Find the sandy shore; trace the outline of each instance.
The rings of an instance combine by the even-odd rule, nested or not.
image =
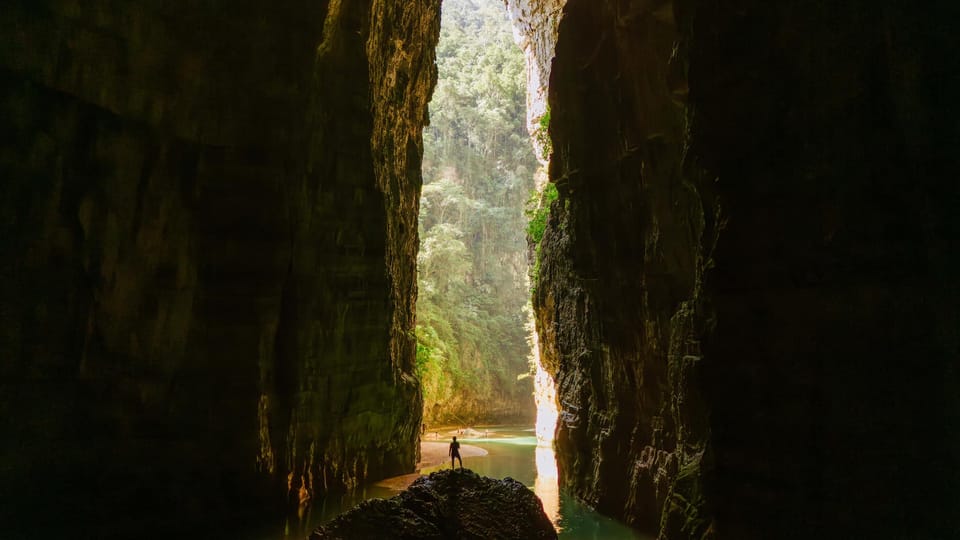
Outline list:
[[[443,463],[449,461],[449,457],[448,453],[449,447],[449,442],[429,442],[425,441],[421,443],[421,460],[418,464],[418,469]],[[460,454],[462,458],[474,457],[488,455],[487,450],[474,446],[466,444],[461,444],[460,449]]]
[[[384,479],[374,485],[392,489],[398,491],[405,489],[420,475],[419,471],[425,468],[449,462],[448,452],[449,448],[449,442],[431,442],[423,441],[421,445],[421,460],[417,465],[417,473]],[[482,448],[466,444],[461,444],[460,453],[462,458],[476,457],[487,455],[488,451]],[[460,464],[458,460],[457,467]]]

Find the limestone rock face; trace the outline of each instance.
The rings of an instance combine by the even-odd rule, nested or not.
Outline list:
[[[556,44],[557,30],[563,6],[566,0],[504,0],[511,18],[516,42],[524,52],[527,71],[527,107],[526,111],[528,127],[533,135],[540,126],[538,121],[547,111],[547,96],[551,65]],[[538,148],[537,155],[542,157],[545,153],[542,148]],[[535,145],[540,142],[535,136],[533,140]]]
[[[534,301],[545,364],[556,378],[562,410],[557,443],[562,484],[602,510],[662,538],[950,538],[960,530],[958,419],[958,233],[958,110],[950,96],[960,95],[956,39],[946,20],[957,20],[957,8],[944,3],[922,10],[898,1],[828,5],[820,3],[568,0],[562,17],[550,85],[552,159],[550,177],[559,188],[541,248],[540,280]]]
[[[701,170],[684,161],[684,146],[688,138],[682,79],[685,67],[674,49],[680,36],[671,6],[634,3],[632,13],[619,13],[615,3],[569,1],[564,11],[551,81],[551,133],[554,151],[550,175],[562,197],[553,204],[541,248],[540,282],[534,299],[544,364],[557,380],[561,416],[556,439],[562,482],[590,504],[655,534],[668,500],[682,500],[697,508],[707,429],[699,376],[702,367],[700,338],[709,325],[702,304],[704,271],[717,230],[713,201],[700,193]],[[685,525],[701,535],[709,525],[698,518]],[[684,486],[678,481],[682,471],[687,471]]]
[[[436,75],[432,52],[439,32],[439,0],[396,2],[373,0],[268,3],[211,1],[202,3],[9,1],[0,16],[0,272],[0,522],[53,514],[40,525],[82,531],[123,517],[153,523],[160,512],[176,526],[192,531],[196,519],[211,524],[220,513],[244,513],[255,501],[262,510],[307,501],[371,478],[413,469],[421,406],[412,341],[421,132]]]
[[[404,492],[388,500],[374,499],[366,501],[318,529],[310,536],[310,540],[361,539],[396,540],[428,539],[445,540],[482,540],[491,539],[515,540],[557,539],[557,534],[543,510],[541,502],[531,490],[515,480],[508,478],[501,480],[482,477],[469,470],[442,470],[418,479]]]

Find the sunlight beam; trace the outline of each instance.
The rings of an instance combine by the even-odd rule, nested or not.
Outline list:
[[[533,354],[536,367],[534,383],[535,391],[534,397],[537,409],[537,415],[535,429],[539,446],[552,449],[555,430],[559,414],[556,399],[556,387],[553,378],[543,367],[539,353],[538,338],[534,328],[532,342]]]

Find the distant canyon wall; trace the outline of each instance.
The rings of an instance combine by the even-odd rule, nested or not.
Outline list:
[[[191,6],[162,3],[30,1],[12,1],[0,17],[0,101],[2,124],[0,206],[0,423],[0,516],[5,524],[30,520],[37,528],[61,524],[74,531],[114,526],[118,516],[149,519],[162,508],[178,528],[224,515],[309,500],[372,478],[410,471],[416,461],[422,398],[414,375],[413,317],[422,128],[436,75],[432,56],[439,30],[439,0],[403,2],[348,0],[273,4],[210,2]],[[58,517],[33,520],[40,512]]]

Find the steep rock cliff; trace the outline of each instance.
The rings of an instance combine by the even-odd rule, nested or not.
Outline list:
[[[551,134],[554,152],[550,176],[558,188],[541,249],[540,281],[534,301],[545,364],[556,377],[562,410],[557,443],[562,482],[579,497],[661,538],[948,538],[957,535],[958,437],[957,358],[958,234],[956,171],[958,67],[950,21],[957,20],[956,8],[944,4],[920,10],[898,1],[852,4],[736,2],[734,6],[696,0],[669,2],[569,0],[562,18],[550,86]]]
[[[439,0],[404,3],[352,0],[275,4],[213,2],[178,6],[168,2],[74,1],[12,2],[0,17],[0,101],[2,122],[0,208],[0,328],[0,502],[2,523],[23,523],[53,505],[57,518],[32,525],[125,536],[117,516],[156,524],[163,513],[169,528],[191,528],[201,518],[210,526],[220,514],[244,511],[251,503],[304,502],[369,478],[410,470],[415,462],[421,404],[413,369],[412,319],[415,290],[416,217],[420,182],[421,132],[435,78],[432,56],[438,32]]]
[[[714,208],[700,190],[701,172],[683,160],[687,136],[683,61],[675,47],[680,34],[670,5],[632,4],[633,12],[620,12],[616,2],[568,2],[561,23],[550,89],[553,154],[550,176],[561,196],[552,206],[540,253],[539,284],[534,297],[544,363],[557,382],[561,415],[557,435],[558,458],[564,484],[592,505],[654,533],[667,500],[674,497],[697,504],[700,466],[705,454],[706,418],[697,381],[701,363],[700,337],[708,325],[702,306],[703,274],[715,229]],[[706,524],[690,523],[702,533]]]

